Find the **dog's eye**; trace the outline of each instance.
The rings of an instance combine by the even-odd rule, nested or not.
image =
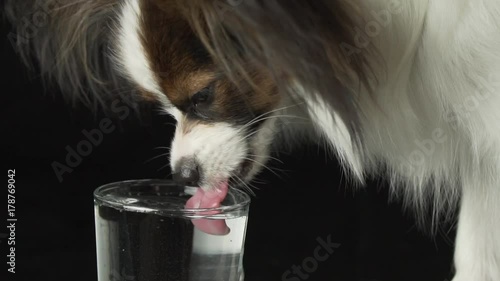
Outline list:
[[[194,116],[198,118],[204,119],[208,119],[211,115],[210,109],[210,105],[213,100],[213,86],[209,86],[194,94],[191,98],[191,104],[189,112]]]
[[[192,105],[196,108],[202,105],[208,104],[211,100],[211,97],[212,87],[207,87],[203,89],[195,94],[191,97],[191,101]]]

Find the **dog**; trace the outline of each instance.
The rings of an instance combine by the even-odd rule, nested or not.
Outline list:
[[[141,98],[160,103],[163,111],[175,118],[177,125],[171,148],[170,162],[175,179],[184,184],[196,184],[209,194],[231,185],[245,186],[263,169],[273,146],[280,147],[303,141],[326,142],[353,180],[360,185],[371,176],[384,176],[390,180],[392,194],[400,197],[422,217],[430,211],[436,223],[459,210],[454,262],[456,271],[453,281],[500,281],[500,59],[500,2],[496,0],[321,0],[313,1],[287,0],[66,0],[13,0],[6,3],[6,13],[15,28],[11,40],[27,63],[34,58],[38,69],[73,99],[89,103],[100,103],[117,94],[116,89],[135,87]]]

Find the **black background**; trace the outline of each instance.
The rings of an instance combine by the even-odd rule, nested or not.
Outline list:
[[[96,266],[92,192],[99,185],[113,181],[137,178],[164,178],[170,173],[166,156],[149,160],[166,151],[154,148],[169,145],[173,132],[172,119],[156,114],[154,105],[141,104],[141,115],[131,114],[122,121],[114,115],[112,121],[118,128],[111,133],[104,135],[103,141],[71,172],[63,175],[63,181],[59,182],[51,166],[54,161],[65,163],[66,146],[74,147],[85,138],[81,130],[94,130],[106,115],[100,112],[94,113],[81,106],[72,107],[65,103],[56,90],[44,91],[39,78],[25,69],[18,59],[7,38],[8,27],[3,26],[1,56],[2,142],[4,173],[9,169],[16,169],[16,274],[6,274],[8,280],[50,280],[96,281]],[[307,276],[307,280],[362,281],[439,281],[450,280],[453,238],[453,228],[446,224],[434,239],[418,230],[411,215],[404,213],[400,202],[390,202],[383,179],[370,182],[366,188],[355,191],[343,175],[335,159],[327,156],[322,148],[310,145],[277,156],[284,162],[274,161],[270,163],[278,175],[265,170],[258,179],[256,194],[251,206],[245,252],[246,281],[282,280],[283,273],[310,257],[318,245],[317,238],[328,238],[341,245],[326,261],[319,263],[318,269]],[[3,275],[6,271],[7,252],[5,235],[2,235],[0,245]],[[6,214],[7,183],[5,179],[2,198],[2,214]],[[0,235],[5,234],[7,223],[2,218]]]

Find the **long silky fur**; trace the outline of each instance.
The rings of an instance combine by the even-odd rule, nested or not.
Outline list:
[[[273,1],[222,1],[218,0],[198,1],[187,1],[177,0],[177,4],[207,47],[234,81],[239,81],[233,77],[236,73],[252,81],[252,76],[249,72],[249,64],[256,64],[270,71],[282,92],[290,91],[290,83],[298,83],[312,92],[321,93],[332,98],[334,108],[349,125],[355,125],[358,117],[355,93],[361,88],[371,88],[375,78],[372,74],[372,64],[380,62],[371,59],[375,50],[370,46],[348,57],[342,50],[342,44],[354,45],[353,38],[353,28],[362,24],[361,7],[357,5],[357,1],[305,1],[295,0]]]
[[[130,89],[125,81],[117,72],[112,62],[111,47],[113,40],[112,34],[119,6],[119,1],[113,0],[33,0],[27,1],[7,0],[5,4],[5,15],[13,26],[13,31],[9,34],[9,38],[16,51],[27,64],[45,77],[44,82],[48,82],[49,87],[55,85],[61,88],[63,94],[67,96],[67,101],[82,103],[91,107],[101,106],[106,103],[109,98],[116,98],[117,94],[125,93]],[[131,99],[124,95],[123,99]]]

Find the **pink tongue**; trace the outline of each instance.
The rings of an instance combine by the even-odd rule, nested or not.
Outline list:
[[[205,191],[201,188],[198,188],[195,194],[188,200],[186,204],[186,208],[192,209],[203,208],[216,208],[220,207],[221,203],[227,195],[228,190],[228,186],[227,181],[218,187],[218,189],[209,191]],[[216,235],[224,235],[228,234],[230,230],[224,220],[200,219],[193,219],[192,221],[195,227],[204,232],[209,234]],[[218,213],[213,211],[211,212],[203,212],[203,215],[210,215]]]

